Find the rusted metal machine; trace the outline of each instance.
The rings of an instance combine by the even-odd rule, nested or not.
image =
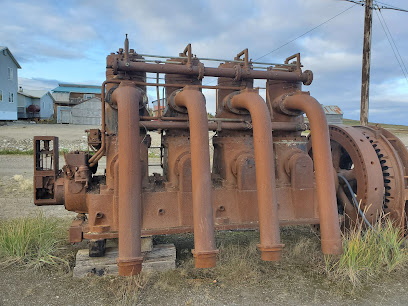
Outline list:
[[[279,259],[283,246],[280,241],[279,225],[306,224],[319,225],[323,254],[338,254],[342,251],[340,226],[346,213],[354,222],[364,217],[358,212],[364,211],[366,220],[373,223],[384,210],[403,230],[406,226],[406,201],[408,153],[403,144],[391,133],[378,127],[328,126],[321,105],[309,93],[301,90],[301,86],[311,84],[313,76],[311,70],[302,71],[299,54],[287,58],[284,64],[269,64],[249,61],[247,48],[231,60],[201,59],[193,55],[189,44],[179,56],[169,57],[137,54],[125,39],[125,48],[107,56],[106,80],[102,85],[102,129],[90,130],[88,136],[89,150],[64,153],[65,165],[59,171],[58,138],[39,136],[34,138],[35,156],[34,197],[36,205],[65,205],[65,209],[79,213],[79,218],[73,222],[69,230],[71,243],[90,239],[90,255],[103,255],[105,240],[119,238],[119,256],[117,260],[120,276],[140,273],[142,263],[141,236],[193,232],[195,247],[192,251],[197,268],[215,267],[217,250],[214,238],[214,230],[260,229],[259,249],[263,260],[274,261]],[[162,173],[150,173],[149,156],[150,139],[149,131],[160,131]],[[207,119],[206,101],[201,89],[212,89],[217,92],[216,118]],[[146,96],[147,87],[157,88],[157,116],[149,115]],[[254,88],[254,80],[265,80],[265,99],[259,95],[260,88]],[[105,175],[95,175],[101,157],[106,157]],[[304,112],[308,116],[312,138],[301,135],[308,127],[304,122]],[[218,77],[218,85],[202,85],[205,77]],[[216,132],[212,139],[213,154],[211,170],[209,131]],[[206,67],[202,62],[221,61],[218,67]],[[160,99],[160,87],[165,89],[165,100]],[[146,82],[154,72],[155,82]],[[360,211],[355,204],[360,203]]]

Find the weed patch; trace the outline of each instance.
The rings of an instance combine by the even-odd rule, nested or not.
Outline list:
[[[393,226],[392,222],[387,219],[383,218],[372,228],[364,230],[361,225],[355,226],[344,235],[343,246],[343,253],[340,257],[328,256],[325,259],[325,263],[327,274],[332,278],[341,282],[348,281],[355,287],[362,285],[370,279],[381,277],[383,275],[387,275],[394,271],[404,269],[408,267],[408,251],[403,244],[403,238],[399,229]]]
[[[16,219],[4,221],[0,223],[0,264],[5,265],[16,264],[30,267],[39,268],[43,266],[68,265],[68,261],[58,254],[60,248],[67,239],[66,229],[67,225],[66,223],[54,218],[48,218],[40,213],[34,217]]]
[[[24,150],[14,149],[3,149],[1,150],[0,151],[0,155],[31,155],[31,157],[34,153],[33,149]],[[59,151],[59,155],[63,155],[64,153],[68,153],[71,151],[67,149],[63,149]]]

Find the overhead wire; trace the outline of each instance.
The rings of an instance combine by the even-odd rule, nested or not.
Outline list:
[[[358,4],[355,4],[351,6],[332,17],[323,22],[309,30],[300,35],[293,39],[278,47],[256,59],[254,60],[256,61],[276,51],[293,42],[309,33],[325,24],[339,16],[346,12]]]
[[[377,5],[378,3],[381,4],[382,4],[380,8],[381,9],[387,9],[399,11],[406,12],[408,12],[408,10],[394,6],[386,3],[374,0],[374,1]],[[389,7],[386,7],[387,5]],[[384,6],[385,4],[386,6]]]
[[[337,14],[321,23],[318,25],[307,31],[293,39],[280,46],[265,54],[255,59],[254,61],[257,61],[265,57],[266,56],[271,54],[276,51],[293,42],[311,32],[327,23],[346,12],[358,4],[355,4],[351,6]],[[211,83],[205,84],[208,85],[214,82],[214,81],[209,82]]]
[[[373,0],[373,4],[378,5],[376,6],[380,9],[386,9],[400,11],[404,12],[408,12],[408,10],[391,5],[386,3],[374,0]],[[363,6],[365,6],[365,0],[341,0],[344,1],[357,4]],[[374,7],[373,7],[374,9],[376,8]]]
[[[408,75],[407,77],[408,72],[404,62],[399,52],[397,45],[396,45],[394,40],[383,16],[380,10],[379,11],[383,19],[383,22],[380,17],[380,16],[377,11],[378,10],[375,10],[377,17],[378,18],[382,28],[390,45],[394,55],[402,71],[407,82],[408,82]]]

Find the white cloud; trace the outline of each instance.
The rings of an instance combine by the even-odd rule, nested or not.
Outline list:
[[[34,90],[38,89],[39,90],[51,90],[58,86],[59,81],[57,80],[39,79],[27,78],[19,77],[19,84],[23,89]]]
[[[102,83],[105,67],[104,56],[123,46],[124,34],[129,33],[131,47],[141,53],[176,55],[183,50],[187,43],[192,43],[193,53],[203,57],[231,58],[245,48],[249,48],[249,56],[254,60],[266,54],[262,61],[282,62],[288,56],[300,52],[304,68],[314,71],[314,83],[306,89],[321,102],[327,104],[337,104],[345,110],[345,116],[355,116],[355,111],[359,109],[361,74],[361,58],[364,8],[357,5],[298,39],[269,54],[267,54],[350,7],[353,4],[342,1],[312,0],[272,1],[268,0],[236,1],[202,0],[196,1],[122,0],[118,1],[96,0],[78,0],[62,1],[40,0],[36,2],[26,0],[6,1],[0,13],[3,28],[0,32],[0,45],[7,45],[23,66],[23,71],[18,75],[35,80],[42,78],[53,78],[72,81],[94,79],[93,83]],[[385,107],[395,112],[403,112],[402,108],[406,101],[408,87],[375,13],[373,26],[371,81],[370,99],[374,110],[369,114],[375,118],[380,114],[377,110]],[[383,11],[383,15],[404,60],[408,64],[408,28],[405,13],[393,11]],[[206,92],[209,109],[215,109],[215,97],[213,92]],[[392,5],[406,7],[406,1],[396,0]],[[400,119],[407,123],[408,119]]]

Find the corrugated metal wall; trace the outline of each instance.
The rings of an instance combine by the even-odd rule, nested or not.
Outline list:
[[[101,125],[101,103],[100,99],[96,98],[91,99],[86,101],[82,103],[72,107],[71,111],[72,115],[72,124],[89,125]]]

